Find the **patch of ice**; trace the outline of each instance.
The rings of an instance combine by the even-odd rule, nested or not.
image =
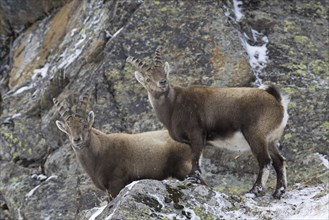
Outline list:
[[[87,38],[86,34],[82,34],[81,36],[83,37],[75,44],[75,48],[76,48],[82,44],[85,40]]]
[[[70,36],[73,37],[78,29],[76,28],[75,28],[71,30],[71,32]]]
[[[163,201],[165,199],[161,198],[160,199],[160,195],[154,194],[149,194],[150,196],[157,200],[159,204],[163,207],[165,207],[165,205]]]
[[[316,197],[327,190],[321,186],[316,186],[314,187],[307,187],[287,192],[281,200],[272,200],[269,204],[265,205],[260,205],[254,199],[246,198],[245,207],[248,207],[247,210],[252,210],[251,215],[253,216],[257,215],[260,219],[262,218],[266,218],[269,216],[274,219],[324,219],[321,217],[329,216],[329,209],[327,209],[329,202],[329,195],[322,196],[320,199]]]
[[[48,177],[42,174],[36,175],[38,174],[35,174],[31,175],[32,178],[36,180],[42,181],[48,178]]]
[[[38,185],[35,187],[24,196],[27,198],[27,199],[31,197],[34,193],[41,185],[40,183],[39,185]]]
[[[268,60],[268,55],[267,45],[269,41],[267,37],[257,31],[253,29],[251,29],[252,36],[249,36],[245,33],[241,33],[240,36],[241,41],[243,46],[247,53],[249,58],[249,64],[251,67],[253,71],[256,78],[255,85],[261,85],[262,81],[259,76],[262,70],[266,67]],[[243,5],[243,1],[239,0],[233,0],[233,10],[235,15],[235,19],[238,23],[243,16],[244,16],[241,10],[241,6]],[[249,45],[248,40],[252,41],[253,42],[258,42],[258,46]],[[224,14],[227,16],[230,17],[230,13],[229,12]],[[259,43],[260,41],[261,45]],[[228,11],[230,10],[225,10]],[[254,38],[252,39],[249,38]]]
[[[83,24],[86,24],[90,18],[90,16],[86,17],[86,18],[83,22]]]
[[[59,63],[58,69],[62,69],[63,67],[65,68],[70,65],[73,61],[75,61],[76,58],[82,53],[82,49],[76,49],[74,53],[70,54],[67,58],[65,55],[66,54],[66,50],[64,53],[65,53],[64,55],[60,55],[64,58],[64,60],[60,65]]]
[[[112,36],[109,31],[105,30],[105,37],[108,38],[112,37]]]
[[[37,180],[44,180],[46,177],[46,181],[44,182],[46,182],[52,179],[56,179],[58,177],[54,175],[53,175],[47,178],[48,177],[42,174],[38,175],[34,174],[30,177],[35,178],[37,178]],[[34,193],[42,184],[42,183],[40,184],[35,187],[25,195],[26,199],[30,198]]]
[[[328,170],[329,168],[329,161],[326,155],[321,154],[319,153],[315,153],[315,155],[319,157],[323,164]]]
[[[14,114],[12,117],[11,115],[11,119],[13,119],[17,118],[21,116],[21,113],[18,113]]]
[[[30,85],[26,86],[25,86],[18,89],[17,91],[13,93],[14,96],[19,94],[25,91],[29,90],[33,88],[33,84]]]
[[[123,198],[128,194],[135,184],[139,182],[140,181],[133,181],[133,182],[125,186],[125,188],[129,189],[128,190],[122,197]],[[119,201],[118,205],[114,208],[113,209],[112,213],[104,219],[107,220],[111,220],[113,215],[114,215],[115,211],[116,213],[117,207],[119,207],[120,207],[121,201]]]
[[[241,9],[240,6],[244,3],[241,1],[237,0],[233,0],[234,14],[235,12],[236,20],[238,21],[244,16],[242,12],[241,13]]]
[[[189,213],[192,215],[188,217],[188,219],[195,220],[201,220],[201,218],[195,214],[194,210],[193,210],[189,208],[184,208],[185,213]]]
[[[128,188],[128,190],[131,190],[134,185],[140,181],[134,181],[129,184],[125,186],[127,187],[125,188]]]
[[[256,198],[256,195],[253,193],[246,193],[245,196],[247,198]]]
[[[22,207],[18,208],[18,220],[23,220],[23,218],[21,212],[21,208]]]
[[[50,64],[46,63],[43,68],[37,69],[36,68],[33,72],[32,79],[32,81],[38,80],[40,78],[45,78],[47,75],[49,67],[49,65]]]
[[[329,214],[329,196],[327,193],[327,195],[317,201],[313,201],[312,204],[305,204],[300,207],[300,212],[297,214],[292,215],[287,217],[287,219],[303,219],[307,220],[309,219],[328,220]]]
[[[90,220],[95,220],[95,218],[101,214],[107,206],[108,205],[106,202],[106,204],[100,207],[93,208],[93,210],[96,210],[89,219]]]
[[[118,31],[113,34],[111,39],[115,38],[123,29],[123,27],[121,27]]]
[[[53,179],[57,179],[59,177],[55,175],[51,175],[53,176],[48,177],[46,181],[46,182],[49,181]]]
[[[268,57],[267,53],[268,53],[267,47],[267,43],[262,44],[264,45],[258,46],[253,46],[248,43],[246,38],[242,37],[241,38],[242,44],[246,51],[248,55],[249,59],[249,64],[253,70],[256,77],[256,80],[255,84],[257,85],[261,85],[262,84],[262,80],[259,78],[259,74],[266,66],[268,61]],[[268,42],[268,40],[264,41],[262,42]],[[268,37],[264,38],[267,39],[267,38]]]

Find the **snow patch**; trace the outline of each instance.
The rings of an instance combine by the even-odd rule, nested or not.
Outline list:
[[[49,66],[48,62],[44,67],[39,69],[35,69],[31,78],[32,82],[29,85],[24,86],[15,91],[12,95],[15,96],[22,93],[35,87],[35,83],[33,83],[33,81],[37,81],[38,80],[46,77],[48,73]],[[6,94],[8,95],[12,92],[10,92]]]
[[[259,76],[264,68],[267,66],[268,59],[268,55],[267,45],[269,41],[267,36],[265,36],[257,31],[251,28],[251,36],[249,36],[245,33],[240,33],[240,38],[243,46],[246,51],[249,58],[249,64],[253,71],[256,78],[255,85],[261,85],[262,81]],[[242,19],[244,15],[241,9],[243,5],[243,1],[233,0],[233,10],[235,15],[235,19],[237,23]],[[225,15],[230,18],[230,14],[227,9]],[[252,45],[248,42],[253,42]]]
[[[139,182],[140,181],[133,181],[133,182],[125,186],[125,188],[129,189],[127,191],[122,197],[125,197],[131,190],[135,184]],[[111,220],[112,218],[112,217],[116,211],[117,209],[117,207],[119,207],[121,203],[121,202],[120,200],[116,208],[114,208],[111,214],[104,219],[107,220]]]
[[[20,88],[15,92],[12,94],[15,96],[25,91],[29,90],[33,88],[33,84],[30,84],[32,85],[22,87]]]
[[[246,198],[245,205],[248,209],[246,210],[252,210],[251,216],[257,215],[260,219],[264,218],[270,214],[274,219],[326,219],[329,215],[329,209],[327,209],[329,202],[329,196],[328,194],[320,198],[316,197],[321,194],[327,190],[319,185],[314,187],[307,187],[287,192],[281,200],[272,200],[267,206],[261,205],[263,206],[258,205],[256,201],[250,198]]]
[[[244,16],[242,12],[241,13],[241,9],[240,7],[243,3],[242,1],[234,0],[233,0],[233,4],[235,16],[237,21],[238,21]]]
[[[73,37],[78,29],[76,28],[75,28],[71,30],[71,32],[70,36]]]
[[[108,205],[106,202],[106,204],[100,207],[96,207],[91,210],[95,210],[95,211],[89,219],[90,220],[95,220],[95,218],[101,214],[107,206]]]
[[[326,155],[321,154],[319,153],[315,153],[315,155],[319,157],[322,162],[323,165],[328,169],[329,169],[329,161]]]
[[[184,208],[185,213],[187,213],[191,214],[188,218],[188,219],[195,220],[201,220],[201,218],[195,214],[194,210],[193,210],[189,208]]]
[[[17,118],[21,116],[21,113],[18,113],[14,114],[12,117],[11,115],[11,119],[13,119]]]
[[[60,65],[59,63],[58,69],[60,69],[68,67],[71,63],[75,61],[78,56],[82,53],[82,49],[76,49],[74,53],[70,54],[67,58],[66,55],[67,50],[65,50],[65,52],[60,56],[64,58],[62,63]]]
[[[26,199],[30,198],[34,193],[41,185],[42,184],[38,185],[30,191],[25,195]]]
[[[257,85],[261,85],[262,81],[259,77],[259,75],[264,68],[266,67],[268,60],[267,50],[267,46],[268,40],[266,36],[263,37],[265,43],[263,45],[259,46],[253,46],[248,43],[248,39],[244,38],[246,37],[241,37],[242,44],[246,51],[248,55],[249,59],[249,64],[253,70],[254,73],[256,77],[256,81],[255,84]]]
[[[52,180],[53,179],[57,179],[59,177],[55,175],[53,175],[49,177],[46,179],[46,182]]]
[[[160,198],[160,195],[154,194],[149,194],[150,196],[157,200],[158,203],[163,207],[165,207],[165,205],[163,201],[165,200],[162,198]]]
[[[45,175],[41,174],[37,175],[38,174],[34,174],[30,177],[36,180],[42,181],[47,179],[48,177]]]
[[[31,177],[34,179],[39,180],[39,181],[46,180],[45,182],[47,182],[52,179],[56,179],[59,178],[55,175],[51,175],[53,176],[48,177],[42,174],[38,175],[37,174],[33,174]],[[35,187],[25,195],[26,199],[29,199],[34,193],[43,183],[40,184]]]
[[[129,192],[133,187],[133,186],[139,182],[140,181],[134,181],[132,182],[125,187],[128,188]]]
[[[43,68],[37,69],[36,69],[33,71],[32,80],[33,81],[37,80],[41,78],[45,78],[47,75],[49,67],[49,65],[50,64],[46,63]]]
[[[113,34],[112,39],[116,37],[123,29],[123,27],[121,27],[118,31]]]

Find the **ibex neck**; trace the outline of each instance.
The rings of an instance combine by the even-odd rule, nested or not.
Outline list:
[[[97,180],[95,178],[95,170],[97,169],[98,161],[99,161],[98,156],[98,149],[95,149],[96,145],[97,146],[96,142],[99,142],[97,135],[96,136],[92,130],[90,133],[90,137],[89,142],[84,148],[79,151],[77,151],[75,152],[79,160],[79,161],[87,173],[92,179],[96,186],[98,186]]]
[[[175,90],[174,88],[170,86],[167,92],[160,95],[156,95],[148,94],[150,102],[152,106],[155,111],[157,117],[161,123],[163,123],[166,128],[170,128],[171,117],[175,100]]]

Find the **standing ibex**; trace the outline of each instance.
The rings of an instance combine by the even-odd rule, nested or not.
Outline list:
[[[68,135],[74,151],[78,159],[87,173],[91,178],[94,184],[100,189],[108,192],[109,198],[115,197],[124,186],[136,180],[143,179],[154,179],[161,180],[172,176],[182,181],[192,168],[192,159],[190,147],[188,145],[177,142],[171,139],[167,131],[163,130],[136,134],[126,134],[122,133],[106,134],[92,127],[94,120],[94,112],[90,111],[87,116],[86,112],[89,99],[89,95],[85,94],[80,99],[77,107],[76,114],[70,114],[54,97],[53,101],[65,123],[56,120],[57,127]]]
[[[160,51],[160,47],[156,51],[154,59],[154,65],[150,66],[138,59],[128,56],[127,61],[138,69],[135,73],[136,79],[147,89],[149,100],[155,111],[157,117],[164,125],[168,130],[171,137],[175,140],[190,145],[192,152],[192,169],[188,177],[191,181],[198,182],[200,175],[200,170],[198,161],[201,153],[206,143],[218,139],[225,139],[233,137],[240,131],[249,145],[258,162],[260,168],[258,176],[256,181],[250,192],[257,194],[262,192],[268,177],[270,165],[272,162],[277,174],[277,184],[275,192],[273,196],[278,199],[285,192],[287,183],[286,178],[285,159],[279,152],[277,148],[278,143],[288,119],[287,106],[289,101],[287,97],[281,94],[279,90],[274,86],[265,86],[261,89],[255,88],[215,88],[196,86],[186,88],[171,86],[168,80],[170,69],[168,62],[163,63]]]

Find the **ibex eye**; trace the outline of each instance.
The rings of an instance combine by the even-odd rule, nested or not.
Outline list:
[[[148,78],[147,77],[146,82],[150,82],[150,78]]]

